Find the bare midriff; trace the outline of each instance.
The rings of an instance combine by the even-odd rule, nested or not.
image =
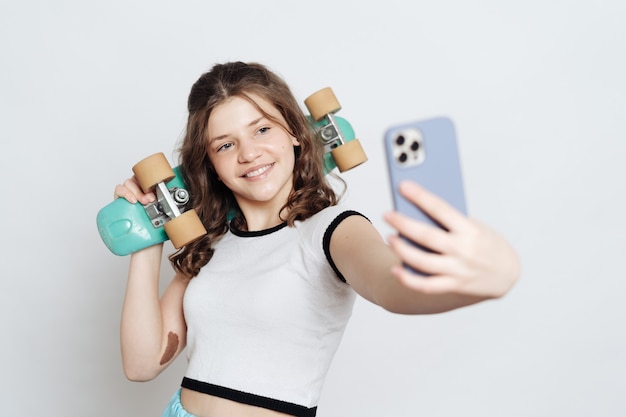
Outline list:
[[[259,407],[249,405],[210,395],[191,390],[186,388],[182,388],[181,395],[181,402],[186,411],[198,417],[288,417],[290,415]]]

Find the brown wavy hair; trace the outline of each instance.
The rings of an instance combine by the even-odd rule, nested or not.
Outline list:
[[[291,227],[295,221],[307,219],[324,208],[337,204],[339,198],[326,180],[323,169],[324,147],[315,136],[309,122],[285,81],[266,67],[257,63],[232,62],[216,65],[197,80],[192,87],[188,99],[188,120],[186,130],[179,151],[181,173],[192,198],[192,204],[208,232],[204,237],[178,250],[169,257],[174,269],[190,277],[196,276],[202,267],[209,262],[214,252],[214,243],[227,232],[230,219],[239,230],[247,230],[247,225],[231,191],[219,180],[208,156],[207,124],[212,110],[227,99],[236,96],[249,100],[267,119],[279,122],[250,98],[249,94],[258,95],[274,105],[286,122],[287,126],[280,125],[299,141],[300,145],[294,147],[295,158],[293,186],[286,203],[279,213],[286,213],[284,220]]]

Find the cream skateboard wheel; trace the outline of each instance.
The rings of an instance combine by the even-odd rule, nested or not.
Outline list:
[[[163,153],[157,153],[146,158],[134,165],[132,169],[140,186],[144,192],[148,192],[160,182],[168,182],[174,178],[175,174],[165,156]]]
[[[309,96],[304,102],[312,117],[315,121],[319,121],[329,114],[335,113],[341,109],[341,106],[334,93],[330,87],[326,87]]]
[[[195,210],[189,210],[172,219],[164,224],[165,231],[170,239],[174,247],[178,249],[192,242],[207,233],[200,219]]]
[[[332,150],[331,153],[340,172],[343,172],[351,169],[367,161],[367,157],[358,139],[354,139]]]

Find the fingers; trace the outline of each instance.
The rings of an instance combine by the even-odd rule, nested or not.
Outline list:
[[[138,202],[145,205],[150,203],[156,200],[156,196],[152,192],[148,193],[144,193],[139,186],[134,177],[125,180],[123,184],[118,184],[115,188],[114,194],[114,198],[124,198],[131,203],[134,204]]]
[[[430,252],[419,247],[411,243],[400,237],[392,235],[388,237],[388,243],[392,250],[402,259],[403,263],[409,266],[415,270],[427,275],[431,275],[452,274],[455,268],[455,258],[437,253]]]
[[[399,186],[399,191],[403,197],[417,206],[436,222],[449,231],[454,231],[463,228],[468,223],[465,215],[461,213],[441,198],[415,183],[410,181],[404,181]]]
[[[401,258],[406,266],[395,265],[392,269],[392,274],[399,282],[404,287],[415,292],[425,294],[446,294],[460,291],[463,280],[458,277],[463,274],[461,268],[455,257],[440,255],[442,254],[431,253],[418,248],[399,237],[392,235],[389,239],[389,243],[392,248]],[[407,268],[407,266],[412,267],[413,271]]]
[[[407,242],[398,236],[390,236],[388,240],[391,248],[405,264],[427,275],[422,276],[402,266],[394,267],[392,272],[401,285],[416,292],[437,294],[452,293],[483,298],[499,298],[508,292],[518,279],[520,274],[520,261],[515,251],[505,239],[489,228],[475,221],[471,221],[466,233],[456,235],[448,233],[450,249],[439,253],[428,252]]]
[[[115,188],[114,195],[114,199],[121,198],[119,197],[124,198],[131,203],[134,204],[138,201],[134,194],[127,188],[122,185],[118,184]]]
[[[400,265],[393,268],[392,273],[402,286],[417,293],[442,294],[457,294],[474,300],[500,297],[508,291],[519,276],[519,261],[515,253],[504,239],[482,223],[470,219],[443,200],[415,183],[404,182],[398,187],[403,196],[421,209],[444,229],[418,221],[394,211],[385,214],[385,219],[400,235],[420,246],[414,245],[397,236],[389,236],[388,241],[390,246],[403,263],[426,275],[422,276]]]
[[[411,219],[411,218],[397,212],[387,212],[384,217],[388,224],[398,231],[401,235],[414,242],[432,251],[439,253],[446,253],[453,249],[450,234],[438,227]]]

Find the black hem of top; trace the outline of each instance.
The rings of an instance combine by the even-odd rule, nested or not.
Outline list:
[[[351,216],[356,215],[363,217],[369,221],[367,217],[360,213],[352,210],[348,210],[343,212],[336,217],[328,227],[324,234],[323,241],[323,249],[327,259],[331,267],[338,277],[342,282],[347,283],[346,279],[343,275],[338,269],[331,256],[330,251],[330,240],[334,231],[341,222],[346,218]]]
[[[256,231],[250,231],[240,230],[235,227],[232,223],[229,224],[229,228],[231,232],[235,235],[239,237],[256,237],[268,235],[282,229],[287,226],[287,221],[270,228]]]
[[[299,417],[316,417],[317,407],[310,408],[300,405],[271,398],[261,396],[237,390],[200,381],[186,377],[182,380],[181,387],[195,391],[245,404],[259,407]]]

